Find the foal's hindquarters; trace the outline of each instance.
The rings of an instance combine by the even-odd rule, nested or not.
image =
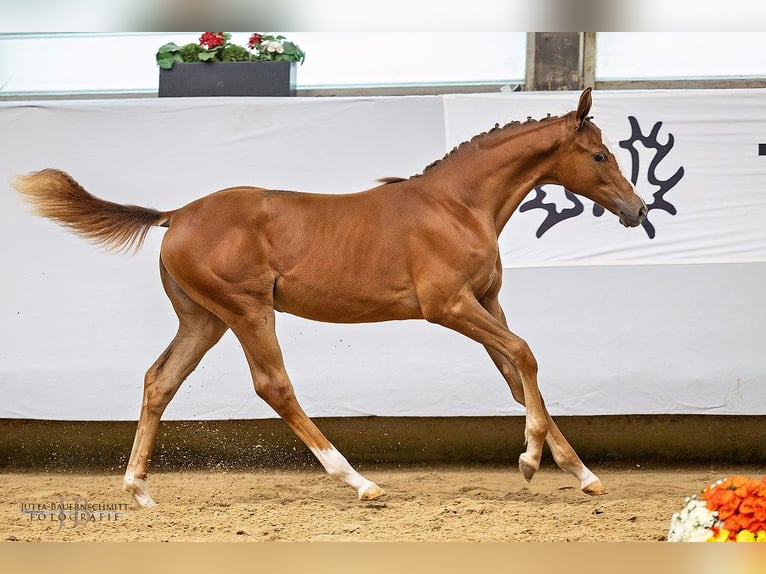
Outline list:
[[[141,507],[150,507],[156,505],[147,488],[147,472],[162,413],[184,380],[195,368],[205,353],[218,341],[228,328],[221,319],[195,302],[184,292],[161,263],[162,283],[178,316],[179,326],[173,341],[146,373],[140,418],[123,485]],[[382,489],[356,472],[306,415],[298,404],[283,365],[274,330],[274,311],[254,305],[254,312],[240,318],[232,328],[242,344],[251,370],[256,391],[287,423],[290,427],[312,451],[330,475],[353,487],[361,500],[371,500],[383,494]]]

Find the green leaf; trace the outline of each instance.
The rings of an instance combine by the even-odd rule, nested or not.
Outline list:
[[[176,44],[171,42],[160,47],[156,54],[156,61],[160,68],[165,69],[170,69],[176,61],[180,61],[177,53],[179,48]]]
[[[287,42],[282,43],[286,54],[290,55],[290,60],[293,61],[299,62],[302,64],[305,59],[305,54],[297,45],[292,42],[287,41]]]
[[[173,42],[169,42],[160,47],[158,51],[158,55],[160,54],[177,52],[180,49],[178,45]]]
[[[167,53],[157,53],[157,63],[161,69],[171,69],[176,62],[182,62],[182,60],[178,54],[166,52]]]
[[[210,51],[205,51],[197,54],[197,56],[198,60],[203,62],[205,61],[209,61],[214,60],[216,56],[216,52]]]

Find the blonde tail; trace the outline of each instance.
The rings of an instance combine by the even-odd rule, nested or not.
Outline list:
[[[77,234],[109,250],[127,252],[134,252],[139,250],[150,228],[156,226],[168,226],[172,212],[161,212],[153,209],[130,205],[122,205],[100,199],[90,194],[67,173],[56,169],[47,169],[24,176],[17,176],[11,179],[11,184],[32,207],[37,215],[51,219]]]

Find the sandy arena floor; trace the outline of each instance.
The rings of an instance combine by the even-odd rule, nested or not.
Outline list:
[[[2,473],[4,487],[0,493],[0,540],[13,541],[657,541],[665,540],[671,515],[682,507],[685,497],[702,489],[707,483],[734,474],[759,475],[759,469],[712,467],[595,469],[609,491],[603,496],[592,498],[579,491],[573,478],[554,468],[543,468],[528,485],[514,468],[492,468],[426,467],[422,468],[369,470],[364,473],[387,491],[386,497],[370,502],[358,502],[353,491],[316,470],[257,470],[253,472],[160,472],[149,475],[157,508],[139,510],[121,489],[121,474]],[[78,520],[71,514],[71,504],[86,502],[97,510],[90,521]],[[62,502],[68,514],[57,513]]]

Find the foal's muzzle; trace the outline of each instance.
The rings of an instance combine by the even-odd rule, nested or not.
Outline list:
[[[637,212],[631,214],[626,210],[619,210],[619,220],[622,225],[626,227],[636,227],[640,225],[646,216],[648,211],[645,203],[643,199],[639,197],[641,204]]]

